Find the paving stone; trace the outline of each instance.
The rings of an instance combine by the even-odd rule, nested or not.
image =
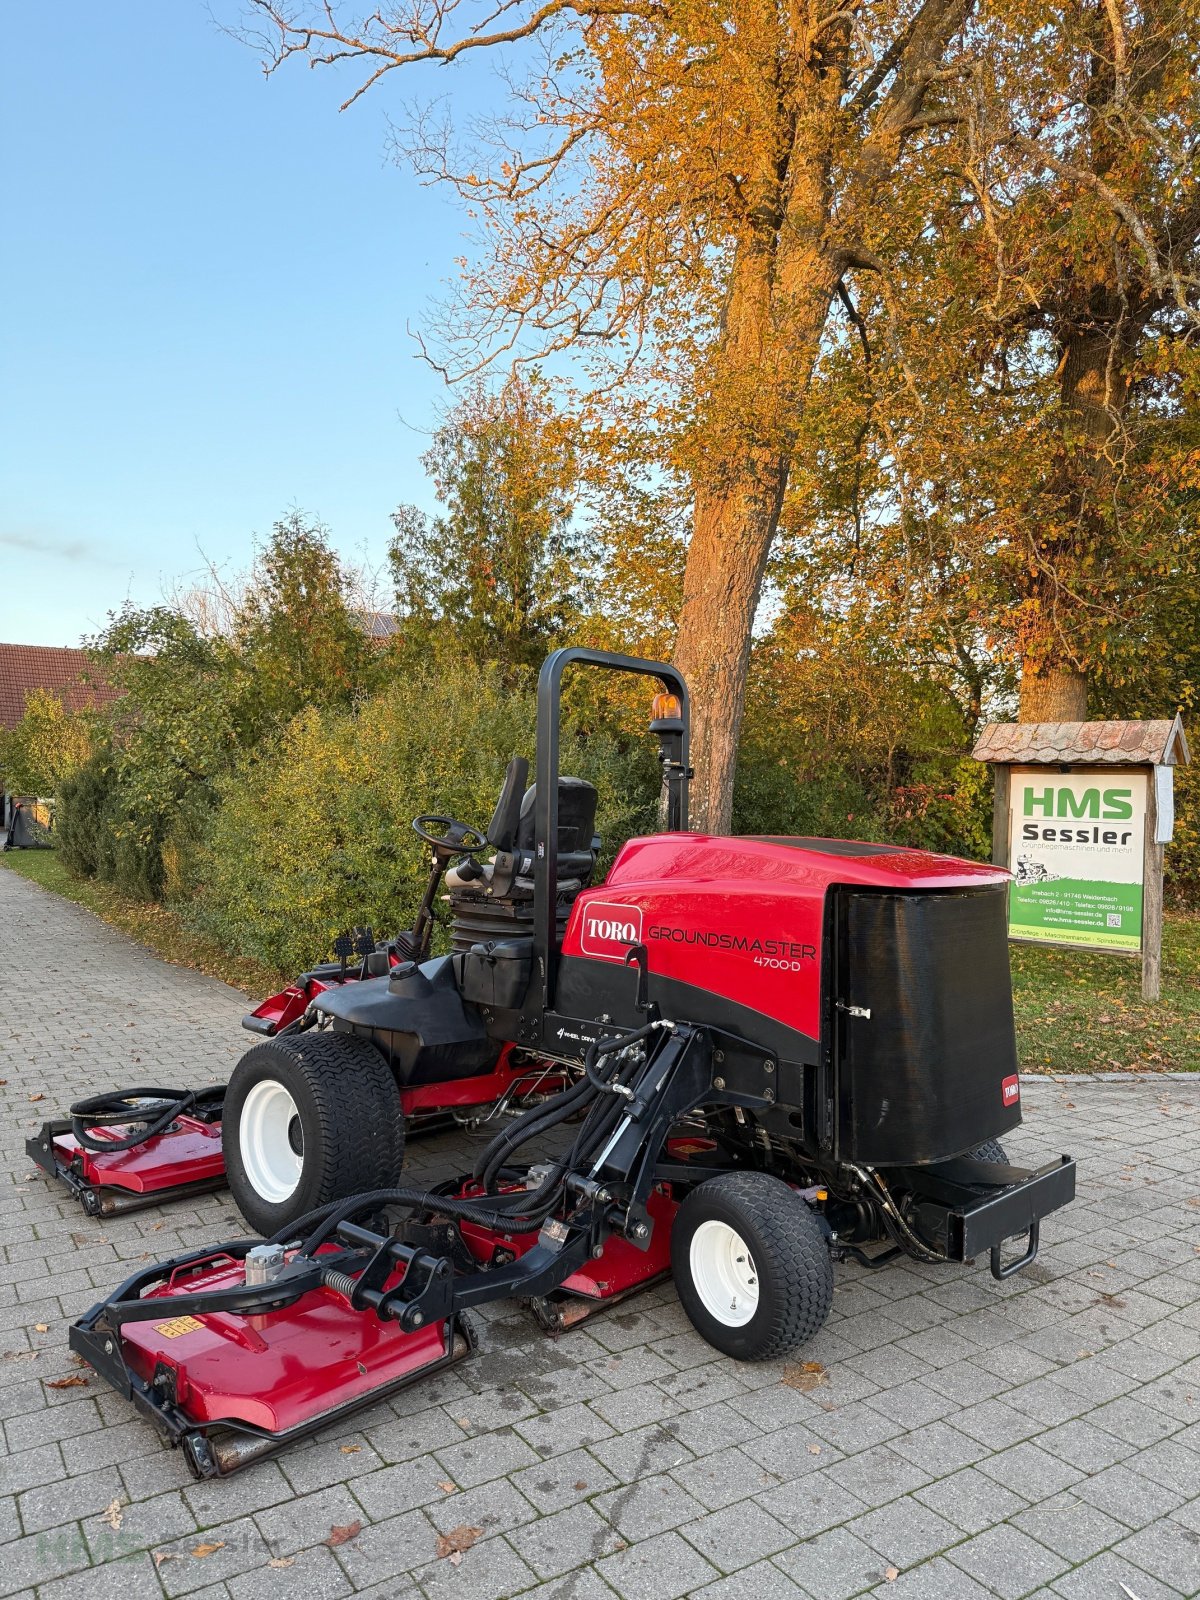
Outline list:
[[[358,1536],[337,1546],[334,1555],[356,1589],[410,1572],[428,1562],[436,1552],[437,1534],[431,1523],[420,1510],[413,1510],[364,1527]]]
[[[1085,1475],[1067,1462],[1043,1449],[1036,1442],[1026,1442],[990,1456],[979,1463],[980,1471],[1030,1500],[1046,1498],[1081,1480]]]
[[[165,1547],[168,1558],[158,1567],[160,1580],[168,1597],[186,1594],[218,1581],[223,1581],[266,1563],[272,1556],[255,1524],[247,1517],[235,1522],[206,1529],[202,1534],[175,1540]]]
[[[1001,1600],[1018,1600],[1050,1582],[1069,1568],[1070,1563],[1013,1526],[999,1525],[983,1532],[948,1552],[947,1559],[961,1568]]]
[[[351,1583],[329,1548],[319,1545],[298,1551],[294,1556],[271,1558],[290,1563],[286,1566],[272,1566],[270,1562],[231,1579],[226,1587],[233,1600],[296,1600],[299,1595],[305,1600],[336,1600],[354,1592]]]
[[[612,1436],[614,1430],[588,1405],[580,1403],[561,1407],[529,1418],[515,1425],[517,1433],[543,1458],[594,1444]]]
[[[305,1496],[293,1496],[284,1503],[259,1511],[254,1519],[272,1557],[286,1557],[326,1539],[333,1527],[345,1527],[364,1519],[364,1510],[347,1485],[337,1485]]]
[[[1051,1592],[1063,1600],[1106,1600],[1110,1595],[1117,1600],[1126,1600],[1131,1593],[1139,1600],[1179,1600],[1180,1592],[1164,1584],[1123,1557],[1109,1550],[1076,1567],[1053,1583]]]
[[[509,1535],[509,1541],[524,1561],[540,1578],[548,1579],[586,1568],[603,1557],[617,1552],[625,1542],[616,1528],[590,1505],[579,1504],[518,1529]]]
[[[109,1561],[100,1567],[92,1567],[64,1578],[41,1584],[37,1592],[40,1600],[161,1600],[162,1590],[154,1563],[145,1552]]]
[[[6,1545],[0,1563],[0,1594],[7,1596],[32,1585],[36,1585],[89,1566],[89,1556],[83,1534],[76,1523],[23,1537]]]
[[[1131,1536],[1115,1546],[1113,1553],[1116,1557],[1137,1566],[1187,1596],[1200,1595],[1200,1535],[1168,1519],[1162,1520]]]
[[[717,1510],[762,1493],[763,1487],[772,1487],[780,1482],[779,1477],[764,1468],[737,1447],[698,1458],[673,1470],[671,1476],[706,1509]]]
[[[776,1554],[793,1542],[795,1534],[751,1500],[709,1514],[684,1526],[680,1531],[716,1568],[726,1572]]]
[[[1079,1564],[1127,1537],[1127,1529],[1112,1517],[1069,1491],[1064,1491],[1012,1517],[1013,1525],[1074,1564]]]
[[[887,1562],[846,1526],[828,1530],[790,1549],[776,1559],[776,1564],[808,1594],[823,1600],[846,1600],[884,1577]]]
[[[413,1576],[428,1600],[507,1600],[508,1596],[525,1591],[536,1582],[535,1574],[504,1539],[500,1538],[479,1544],[464,1554],[461,1564],[456,1567],[446,1558],[418,1570]]]
[[[520,1470],[538,1460],[537,1453],[515,1431],[504,1429],[439,1449],[435,1454],[448,1475],[464,1488]]]
[[[590,1452],[578,1450],[515,1473],[509,1481],[543,1513],[551,1513],[610,1488],[618,1481]]]
[[[930,1561],[898,1575],[897,1579],[885,1582],[869,1592],[873,1600],[995,1600],[994,1592],[981,1586],[943,1557],[937,1557]]]
[[[624,1600],[678,1600],[679,1596],[690,1595],[718,1576],[714,1568],[675,1532],[668,1532],[642,1542],[597,1563],[597,1571]]]
[[[1023,1497],[971,1467],[952,1474],[916,1492],[916,1500],[943,1516],[967,1533],[976,1533],[1004,1520],[1029,1505]]]
[[[93,1562],[102,1564],[142,1550],[154,1548],[169,1539],[186,1538],[197,1531],[197,1520],[177,1490],[120,1507],[121,1527],[115,1530],[104,1517],[88,1517],[82,1524]]]
[[[827,1475],[867,1505],[878,1506],[925,1485],[930,1475],[885,1444],[848,1457],[827,1469]]]
[[[1165,1516],[1188,1497],[1188,1493],[1176,1487],[1155,1482],[1121,1464],[1078,1483],[1075,1492],[1082,1498],[1134,1529],[1139,1529]]]
[[[905,1497],[856,1519],[853,1525],[855,1533],[890,1564],[902,1569],[908,1568],[962,1541],[963,1531],[915,1498]]]
[[[719,1580],[692,1593],[691,1600],[744,1600],[748,1596],[753,1596],[753,1600],[808,1600],[801,1589],[777,1566],[770,1562],[760,1562],[724,1579]]]
[[[460,1526],[477,1526],[486,1536],[520,1527],[539,1518],[538,1510],[506,1479],[498,1479],[459,1493],[444,1495],[423,1509],[439,1532],[447,1533]]]

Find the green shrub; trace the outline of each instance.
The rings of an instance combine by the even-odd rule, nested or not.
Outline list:
[[[428,869],[427,853],[409,827],[418,812],[441,813],[486,828],[507,762],[514,753],[533,757],[535,709],[531,690],[507,688],[496,671],[464,667],[409,680],[371,698],[354,712],[305,710],[286,729],[275,746],[243,759],[234,773],[217,785],[221,802],[196,853],[195,881],[183,910],[191,923],[230,950],[285,968],[302,967],[326,955],[335,933],[364,921],[389,933],[411,922]],[[611,729],[564,732],[561,769],[595,781],[602,797],[599,825],[610,857],[616,839],[654,826],[658,771],[651,752],[634,755]]]

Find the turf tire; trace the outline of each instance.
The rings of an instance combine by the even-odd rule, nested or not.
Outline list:
[[[404,1155],[404,1123],[397,1084],[382,1054],[367,1040],[343,1033],[313,1032],[255,1045],[241,1058],[231,1077],[224,1104],[222,1126],[227,1176],[233,1199],[251,1228],[264,1237],[280,1231],[296,1218],[327,1202],[398,1183]],[[239,1141],[243,1108],[251,1091],[267,1079],[281,1084],[294,1100],[303,1136],[302,1170],[293,1192],[276,1204],[263,1197],[248,1176]]]
[[[983,1143],[969,1152],[969,1159],[1006,1165],[1009,1164],[1009,1159],[1003,1146],[999,1140],[993,1139]]]
[[[818,1220],[806,1202],[782,1180],[764,1173],[727,1173],[696,1186],[682,1204],[673,1224],[671,1246],[672,1275],[682,1304],[696,1330],[718,1351],[744,1361],[768,1360],[783,1355],[812,1338],[825,1323],[832,1305],[833,1267],[828,1245]],[[758,1280],[758,1305],[749,1321],[740,1326],[730,1326],[708,1311],[694,1282],[691,1263],[693,1235],[706,1221],[724,1222],[743,1239],[752,1257]]]

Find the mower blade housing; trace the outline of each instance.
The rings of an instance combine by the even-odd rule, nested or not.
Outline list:
[[[127,1150],[95,1151],[81,1146],[72,1134],[69,1122],[46,1122],[38,1134],[26,1142],[27,1155],[50,1176],[66,1184],[90,1215],[105,1216],[166,1200],[209,1192],[226,1186],[221,1122],[180,1114],[168,1129]],[[133,1129],[128,1125],[114,1124],[90,1130],[97,1141],[124,1139]]]

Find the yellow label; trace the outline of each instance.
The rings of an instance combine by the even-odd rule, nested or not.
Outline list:
[[[185,1315],[154,1325],[156,1331],[168,1338],[174,1338],[202,1328],[202,1323],[190,1315]]]

